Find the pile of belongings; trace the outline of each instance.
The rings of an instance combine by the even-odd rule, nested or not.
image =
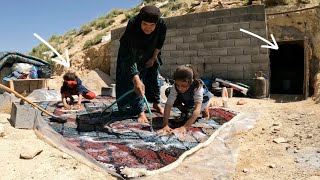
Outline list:
[[[49,63],[41,59],[27,55],[16,52],[0,52],[0,70],[6,65],[8,68],[8,64],[11,65],[11,73],[9,74],[5,74],[5,77],[2,79],[8,81],[10,80],[23,79],[29,79],[46,78],[50,78],[52,73],[51,74],[51,69]]]

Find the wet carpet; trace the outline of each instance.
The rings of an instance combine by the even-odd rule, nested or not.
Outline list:
[[[115,101],[115,98],[105,97],[99,97],[91,102],[83,102],[84,110],[78,111],[61,111],[62,102],[43,102],[39,103],[40,106],[58,116],[62,116],[67,117],[68,121],[63,124],[52,121],[49,116],[43,114],[44,119],[49,123],[54,130],[60,134],[69,142],[73,145],[79,147],[103,165],[120,174],[123,167],[138,168],[145,168],[148,170],[157,170],[173,162],[178,159],[180,155],[194,147],[198,144],[205,141],[223,124],[229,121],[238,114],[236,112],[221,108],[210,108],[210,120],[203,120],[199,119],[194,123],[185,136],[170,134],[172,135],[160,135],[155,132],[161,128],[162,122],[162,116],[156,113],[153,114],[152,122],[153,132],[150,126],[137,123],[136,117],[122,116],[116,111],[117,107],[113,107],[101,114],[104,109]],[[172,113],[175,117],[179,115],[179,111],[174,109]]]

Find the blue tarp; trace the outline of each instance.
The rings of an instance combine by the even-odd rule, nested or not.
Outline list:
[[[33,57],[34,56],[29,56],[24,54],[12,51],[8,52],[0,52],[0,70],[1,70],[3,66],[7,63],[26,63],[38,66],[42,66],[44,65],[49,66],[48,62],[45,61],[39,58]]]

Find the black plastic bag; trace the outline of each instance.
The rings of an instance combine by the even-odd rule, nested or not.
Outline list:
[[[40,66],[38,70],[38,77],[41,78],[50,78],[52,74],[52,72],[50,68],[51,67],[45,66]]]

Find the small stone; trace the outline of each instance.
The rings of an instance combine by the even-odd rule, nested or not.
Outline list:
[[[296,153],[300,152],[299,151],[295,149],[293,152]]]
[[[276,127],[275,126],[274,131],[280,131],[280,127]]]
[[[5,132],[4,127],[1,123],[0,126],[0,137],[4,137],[5,136]]]
[[[20,154],[20,158],[23,159],[32,159],[36,156],[40,154],[43,150],[41,148],[32,146],[33,145],[24,145],[22,148],[22,152]]]
[[[297,159],[294,160],[295,163],[299,163],[299,160]]]
[[[265,129],[266,128],[262,128],[263,132]]]
[[[281,137],[279,138],[275,139],[272,141],[278,144],[280,143],[284,143],[288,142],[285,138]]]
[[[275,168],[276,167],[275,164],[271,164],[270,163],[269,168]]]
[[[63,154],[62,157],[64,159],[70,159],[70,156],[67,154]]]
[[[315,152],[320,153],[320,150],[318,150]]]
[[[295,123],[295,125],[300,125],[300,123]]]
[[[313,137],[312,134],[308,134],[307,137],[309,139]]]
[[[279,126],[281,124],[279,123],[273,123],[273,126]]]
[[[246,169],[245,167],[243,170],[244,173],[247,173],[248,171],[247,167]]]

